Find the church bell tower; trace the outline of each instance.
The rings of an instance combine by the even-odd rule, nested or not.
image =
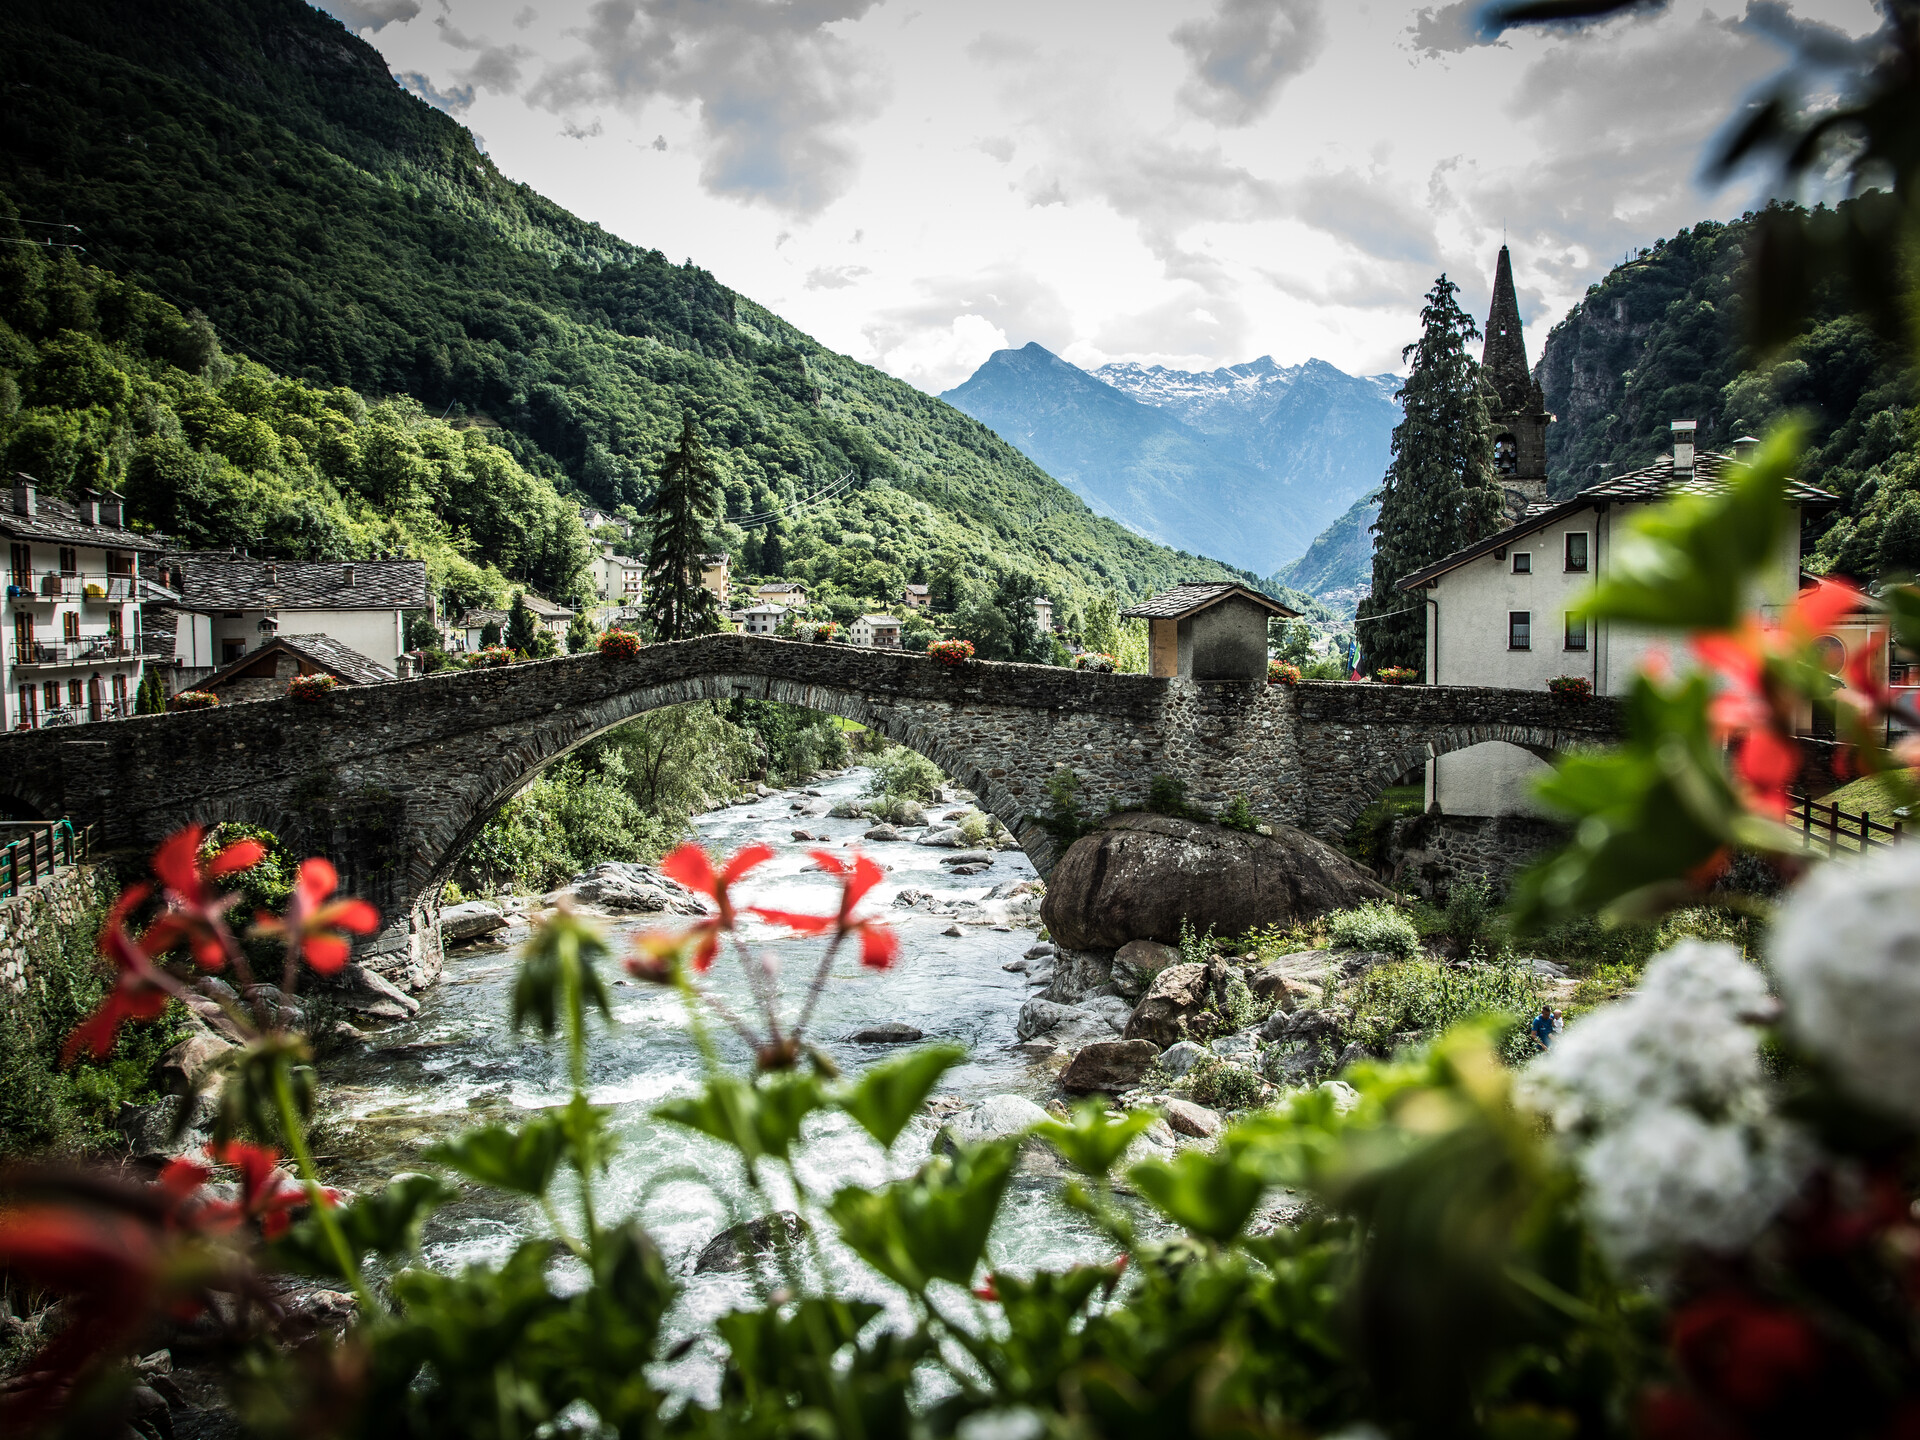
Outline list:
[[[1494,437],[1495,478],[1506,494],[1506,509],[1510,519],[1521,519],[1527,506],[1548,501],[1544,432],[1555,417],[1545,410],[1543,391],[1530,375],[1508,248],[1503,244],[1499,252],[1491,308],[1486,325],[1482,364],[1484,376],[1494,393],[1488,402]]]

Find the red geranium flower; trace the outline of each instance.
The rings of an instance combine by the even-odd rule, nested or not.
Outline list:
[[[1730,1411],[1756,1417],[1769,1413],[1819,1372],[1823,1362],[1821,1342],[1802,1313],[1737,1291],[1726,1291],[1694,1301],[1674,1315],[1670,1332],[1673,1353],[1695,1388]]]
[[[197,965],[215,971],[224,965],[232,949],[232,938],[225,922],[225,913],[240,897],[235,893],[220,894],[211,882],[257,864],[266,855],[265,845],[254,839],[236,841],[202,863],[198,857],[205,827],[193,824],[171,835],[156,851],[151,867],[165,889],[170,907],[146,933],[151,954],[162,954],[184,941]]]
[[[312,857],[300,864],[285,920],[263,911],[256,915],[255,934],[284,935],[295,959],[303,957],[319,974],[334,974],[345,965],[352,949],[350,941],[336,931],[370,934],[379,927],[379,913],[373,905],[358,898],[329,899],[338,887],[337,869],[324,858]]]
[[[160,1014],[179,987],[153,964],[148,948],[153,931],[137,942],[126,931],[126,916],[150,895],[150,886],[136,885],[125,890],[111,910],[97,940],[98,952],[115,966],[115,983],[97,1009],[70,1033],[62,1048],[62,1064],[69,1064],[82,1049],[100,1059],[112,1048],[120,1025],[129,1019],[150,1019]]]
[[[219,1146],[210,1145],[207,1152],[222,1163],[237,1167],[241,1173],[241,1194],[238,1202],[219,1202],[207,1207],[208,1220],[233,1226],[248,1221],[258,1221],[264,1238],[273,1239],[284,1233],[290,1225],[290,1211],[306,1207],[309,1199],[303,1187],[276,1168],[280,1156],[274,1149],[231,1140]],[[325,1188],[321,1193],[326,1204],[336,1204],[339,1192]]]
[[[853,920],[852,911],[858,903],[884,876],[879,866],[865,855],[856,854],[850,867],[830,851],[816,850],[809,853],[823,870],[842,877],[842,895],[838,915],[824,917],[752,907],[753,912],[766,920],[805,934],[819,934],[833,928],[837,940],[858,932],[862,942],[861,964],[881,971],[891,967],[898,955],[899,940],[891,929],[876,919]]]
[[[990,1273],[985,1278],[981,1284],[972,1290],[972,1294],[979,1300],[990,1303],[997,1303],[1001,1300],[998,1294],[994,1275]]]
[[[660,869],[669,877],[715,901],[719,913],[696,924],[683,933],[682,939],[695,945],[691,961],[695,969],[703,972],[710,968],[718,948],[719,934],[734,930],[736,916],[729,897],[729,888],[749,871],[773,857],[773,849],[763,844],[750,845],[737,852],[717,874],[708,855],[700,846],[689,841],[663,860]]]

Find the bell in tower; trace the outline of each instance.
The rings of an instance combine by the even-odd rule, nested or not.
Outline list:
[[[1503,244],[1499,253],[1490,314],[1487,321],[1482,362],[1483,376],[1490,388],[1489,407],[1494,436],[1494,467],[1496,480],[1506,493],[1506,509],[1510,519],[1521,519],[1529,505],[1547,502],[1545,431],[1555,417],[1545,411],[1543,392],[1530,373],[1515,291],[1509,249]]]

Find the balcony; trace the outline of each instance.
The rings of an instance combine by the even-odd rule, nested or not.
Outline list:
[[[47,573],[37,577],[19,572],[10,572],[6,591],[7,599],[52,602],[64,600],[82,600],[97,603],[122,603],[135,598],[135,578],[124,574],[94,573]]]
[[[130,640],[123,636],[95,636],[60,642],[14,642],[7,647],[10,664],[20,667],[37,666],[44,667],[97,664],[103,662],[138,658],[140,652]]]
[[[132,717],[136,712],[134,700],[121,701],[103,700],[96,715],[88,704],[58,706],[51,709],[40,708],[31,718],[31,723],[22,722],[18,729],[44,729],[82,725],[97,720],[109,720]]]

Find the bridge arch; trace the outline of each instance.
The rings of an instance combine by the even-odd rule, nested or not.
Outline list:
[[[625,723],[656,711],[701,701],[726,701],[739,698],[778,702],[853,721],[925,757],[978,798],[979,807],[999,820],[1043,873],[1054,857],[1052,837],[1027,819],[1027,807],[983,767],[981,757],[956,745],[948,735],[904,717],[900,711],[847,688],[775,679],[743,672],[720,672],[625,690],[583,708],[557,713],[551,724],[497,753],[473,774],[458,802],[420,833],[408,861],[413,894],[437,895],[458,862],[496,813],[535,776],[582,746]]]
[[[1326,808],[1324,828],[1328,833],[1341,834],[1354,824],[1368,805],[1399,778],[1437,757],[1494,742],[1507,743],[1548,761],[1582,744],[1581,738],[1569,736],[1554,727],[1520,724],[1466,724],[1446,726],[1422,738],[1386,748],[1361,774],[1346,794]]]

